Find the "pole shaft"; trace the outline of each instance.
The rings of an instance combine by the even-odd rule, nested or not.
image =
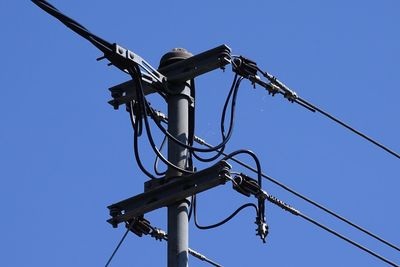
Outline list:
[[[190,202],[186,198],[168,207],[168,267],[188,267],[188,214]],[[182,142],[187,143],[188,141],[189,123],[189,102],[190,88],[183,84],[170,86],[170,89],[177,93],[168,97],[168,115],[169,119],[168,128],[169,132]],[[170,162],[179,167],[184,168],[186,167],[187,156],[188,150],[169,140],[168,145],[168,158]],[[181,173],[169,167],[167,175],[169,177],[181,176]]]

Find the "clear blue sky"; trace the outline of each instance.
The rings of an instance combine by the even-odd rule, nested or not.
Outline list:
[[[106,221],[108,214],[107,205],[142,192],[145,176],[138,170],[133,157],[133,136],[127,113],[122,110],[115,111],[106,103],[110,98],[107,88],[130,79],[115,68],[94,61],[101,54],[89,43],[28,1],[2,1],[0,5],[1,57],[0,153],[1,173],[0,199],[1,203],[0,246],[1,266],[103,266],[123,233],[123,227],[114,230]],[[398,1],[196,1],[70,1],[52,0],[52,4],[108,41],[120,43],[139,54],[157,68],[161,55],[175,47],[184,47],[196,54],[224,43],[230,46],[235,54],[242,54],[258,62],[259,66],[276,75],[299,94],[395,150],[400,151],[399,99],[400,21]],[[263,171],[392,242],[400,245],[399,183],[399,160],[328,120],[278,96],[272,98],[261,88],[253,89],[248,82],[244,82],[239,93],[235,130],[227,151],[243,148],[251,149],[261,158]],[[254,211],[245,210],[229,223],[215,230],[201,231],[190,225],[190,246],[226,266],[387,266],[374,258],[306,222],[267,203],[267,217],[271,230],[265,245],[255,236]],[[196,134],[215,144],[219,139],[219,115],[233,75],[228,67],[226,72],[217,71],[203,76],[197,80],[197,95]],[[139,238],[132,234],[127,239],[116,256],[111,266],[166,266],[166,243],[157,242],[148,237]],[[313,217],[400,264],[400,255],[317,210],[266,181],[263,188]],[[199,195],[199,219],[204,225],[218,221],[249,199],[236,193],[229,185]],[[161,209],[146,216],[154,225],[166,229],[166,209]],[[155,158],[144,141],[142,148],[143,160],[150,166]],[[190,266],[208,266],[194,258],[190,258]],[[165,111],[165,105],[155,98],[153,104]]]

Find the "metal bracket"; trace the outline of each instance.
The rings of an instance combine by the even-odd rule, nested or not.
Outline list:
[[[143,73],[142,76],[142,82],[145,95],[159,92],[166,93],[168,92],[163,92],[162,83],[166,81],[171,82],[184,82],[192,79],[200,75],[218,68],[222,68],[231,62],[230,49],[227,45],[222,45],[199,54],[161,68],[157,71],[139,56],[128,50],[118,45],[114,44],[115,56],[114,60],[115,64],[122,61],[122,63],[119,63],[121,69],[132,61],[138,64],[147,71],[147,74]],[[116,109],[121,105],[128,103],[133,100],[136,100],[135,85],[134,81],[130,80],[110,88],[113,99],[108,102],[110,104]],[[191,99],[191,104],[193,104],[195,100]]]
[[[170,205],[178,201],[225,183],[230,177],[230,172],[231,166],[225,161],[221,161],[211,167],[203,170],[191,175],[167,179],[163,179],[151,180],[145,184],[145,192],[109,206],[107,207],[110,211],[111,219],[107,220],[113,227],[117,227],[119,223],[125,222],[142,215],[153,210]]]
[[[131,80],[112,87],[109,90],[113,99],[107,102],[115,108],[113,109],[118,109],[120,105],[126,104],[132,101],[137,101],[136,90],[136,86],[135,81]],[[146,95],[161,91],[156,84],[155,84],[150,76],[142,72],[142,80],[143,90],[145,95]]]
[[[192,79],[198,76],[218,68],[222,68],[231,62],[231,49],[227,46],[223,44],[219,46],[196,55],[161,68],[157,70],[167,77],[167,82],[184,82]]]

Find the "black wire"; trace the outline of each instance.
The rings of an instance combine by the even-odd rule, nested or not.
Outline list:
[[[399,267],[400,266],[396,264],[373,251],[361,245],[341,234],[312,219],[303,214],[300,213],[297,215],[317,226],[340,238],[341,239],[364,251],[373,256],[381,260],[390,265],[395,267]]]
[[[165,158],[155,145],[154,140],[152,136],[151,129],[148,120],[147,115],[148,117],[147,110],[154,112],[147,101],[144,95],[143,89],[140,77],[140,70],[137,65],[134,69],[129,68],[128,70],[134,81],[136,82],[137,94],[139,100],[139,104],[142,104],[141,113],[142,111],[146,131],[149,143],[151,147],[156,154],[165,164],[174,169],[185,174],[192,174],[195,172],[183,169],[173,164]],[[152,113],[152,117],[156,124],[160,123]]]
[[[154,164],[154,170],[156,174],[160,176],[165,175],[167,171],[160,172],[158,169],[158,161],[159,157],[156,155],[155,161]],[[160,151],[161,152],[165,144],[167,138],[166,137],[165,135],[159,149]]]
[[[249,207],[253,207],[256,209],[256,213],[258,213],[258,210],[256,205],[252,203],[248,203],[243,205],[240,207],[229,216],[225,219],[217,223],[211,225],[205,226],[203,226],[199,225],[197,221],[196,196],[194,196],[193,203],[193,210],[194,220],[196,227],[202,230],[205,230],[215,228],[220,226],[226,223],[232,219],[234,217],[242,210],[245,208]]]
[[[233,92],[236,91],[239,87],[237,83],[238,74],[237,76],[237,73],[234,77],[231,88],[228,94],[222,110],[220,126],[222,140],[226,139],[224,128],[225,120],[225,116],[228,104]],[[199,156],[193,151],[193,153],[194,157],[200,161],[207,162],[208,162],[212,161],[216,159],[221,155],[225,148],[225,146],[223,146],[217,154],[210,158],[206,159]],[[232,99],[231,116],[230,125],[230,129],[234,126],[234,122],[232,114],[232,110],[234,113],[234,107],[236,100],[237,99]]]
[[[193,211],[193,206],[195,195],[193,195],[192,197],[191,195],[190,206],[190,207],[188,215],[188,221],[192,220],[191,219],[191,218]]]
[[[355,228],[356,229],[361,231],[373,238],[396,250],[400,251],[400,248],[393,244],[387,241],[373,233],[358,225],[354,223],[340,215],[334,212],[313,200],[297,192],[293,189],[273,178],[261,172],[261,176],[287,191],[300,198],[312,205],[316,207],[338,219]],[[258,173],[258,170],[239,160],[233,157],[230,157],[231,160],[256,173]],[[206,146],[212,146],[204,142],[198,142]],[[222,154],[228,157],[228,154],[224,153]]]
[[[194,102],[190,105],[189,106],[189,121],[188,140],[188,145],[193,146],[194,142],[195,122],[195,108],[196,102],[195,104],[196,94],[196,89],[194,79],[191,79],[189,84],[191,91],[190,89],[190,94],[191,98]],[[194,172],[193,156],[190,150],[188,150],[188,161],[187,159],[188,164],[188,168]]]
[[[60,12],[58,9],[46,1],[42,0],[32,0],[32,2],[48,13],[56,18],[60,21],[66,26],[90,42],[103,52],[106,54],[112,52],[112,44],[97,36],[90,32],[89,30],[79,23]]]
[[[255,153],[249,150],[238,150],[226,155],[224,152],[225,157],[221,160],[233,159],[233,157],[239,154],[247,154],[251,156],[254,160],[256,164],[256,170],[254,170],[257,174],[258,181],[258,185],[262,188],[262,171],[260,162],[258,158],[255,154]]]
[[[152,109],[148,109],[150,110],[150,114],[158,128],[163,132],[163,134],[168,136],[168,138],[176,143],[181,146],[192,151],[203,152],[210,152],[215,151],[219,149],[225,145],[229,140],[229,138],[224,139],[221,143],[213,147],[208,149],[204,149],[196,147],[191,146],[187,144],[183,143],[171,134],[162,126],[161,122],[158,121],[156,115]],[[231,132],[227,134],[230,136]]]
[[[140,112],[140,109],[139,111],[135,111],[136,106],[133,101],[130,101],[127,110],[130,114],[130,118],[131,124],[134,130],[137,127],[136,131],[137,129],[138,136],[141,136],[142,132],[142,116]],[[137,117],[137,122],[135,122],[135,117]],[[136,112],[136,116],[135,114]]]
[[[316,111],[330,119],[354,133],[384,150],[387,152],[400,159],[400,154],[392,150],[380,143],[371,138],[347,124],[330,114],[302,98],[297,96],[290,100],[291,102],[295,102],[310,110],[314,113]],[[262,71],[261,69],[257,68],[269,81],[285,91],[286,92],[278,92],[284,95],[286,93],[291,91],[287,86],[278,80],[272,75],[267,72]]]
[[[238,75],[236,74],[233,81],[232,85],[225,102],[222,113],[221,118],[220,129],[221,131],[222,143],[226,142],[230,139],[233,132],[235,117],[235,112],[237,95],[243,76],[238,79]],[[217,154],[209,158],[203,158],[198,155],[193,151],[193,156],[200,161],[205,162],[210,162],[215,160],[221,156],[225,148],[225,144],[217,152]],[[225,135],[225,123],[226,111],[232,95],[230,116],[230,120],[229,127],[227,135]]]
[[[147,176],[152,179],[157,179],[160,177],[157,177],[152,174],[148,171],[146,169],[143,165],[140,158],[140,155],[138,147],[138,127],[135,127],[133,126],[134,124],[138,125],[139,121],[138,122],[139,118],[140,117],[136,116],[136,123],[132,124],[134,131],[134,153],[137,164],[142,172]],[[133,121],[133,116],[132,111],[129,112],[130,116],[131,122]]]
[[[363,133],[350,126],[342,121],[333,116],[321,109],[312,104],[305,100],[299,97],[298,96],[298,100],[311,107],[320,113],[325,116],[356,134],[386,151],[396,157],[400,159],[400,154],[399,154],[385,146],[369,137]]]
[[[128,228],[122,237],[117,246],[114,250],[112,254],[109,259],[105,265],[105,267],[108,267],[109,265],[116,253],[119,249],[126,237],[129,232],[130,229]]]

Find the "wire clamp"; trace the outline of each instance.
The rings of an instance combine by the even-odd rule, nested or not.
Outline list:
[[[268,92],[271,96],[276,96],[274,95],[280,92],[280,88],[276,85],[272,83],[269,83],[269,87],[267,88]]]
[[[287,90],[289,89],[285,90],[284,97],[289,100],[289,102],[293,103],[294,101],[298,99],[298,97],[297,93],[291,90]]]
[[[132,232],[138,236],[141,237],[144,235],[142,234],[146,235],[150,234],[151,230],[151,226],[149,221],[145,219],[144,218],[143,216],[139,216],[139,217],[134,218],[126,223],[126,227]]]
[[[167,238],[167,233],[163,230],[158,228],[154,228],[152,232],[151,233],[151,237],[152,237],[159,241],[166,240]]]
[[[263,243],[266,243],[266,238],[269,232],[269,228],[264,219],[263,218],[261,219],[257,219],[256,224],[257,224],[257,228],[256,231],[257,231],[256,235],[261,237],[260,238],[262,239]]]

